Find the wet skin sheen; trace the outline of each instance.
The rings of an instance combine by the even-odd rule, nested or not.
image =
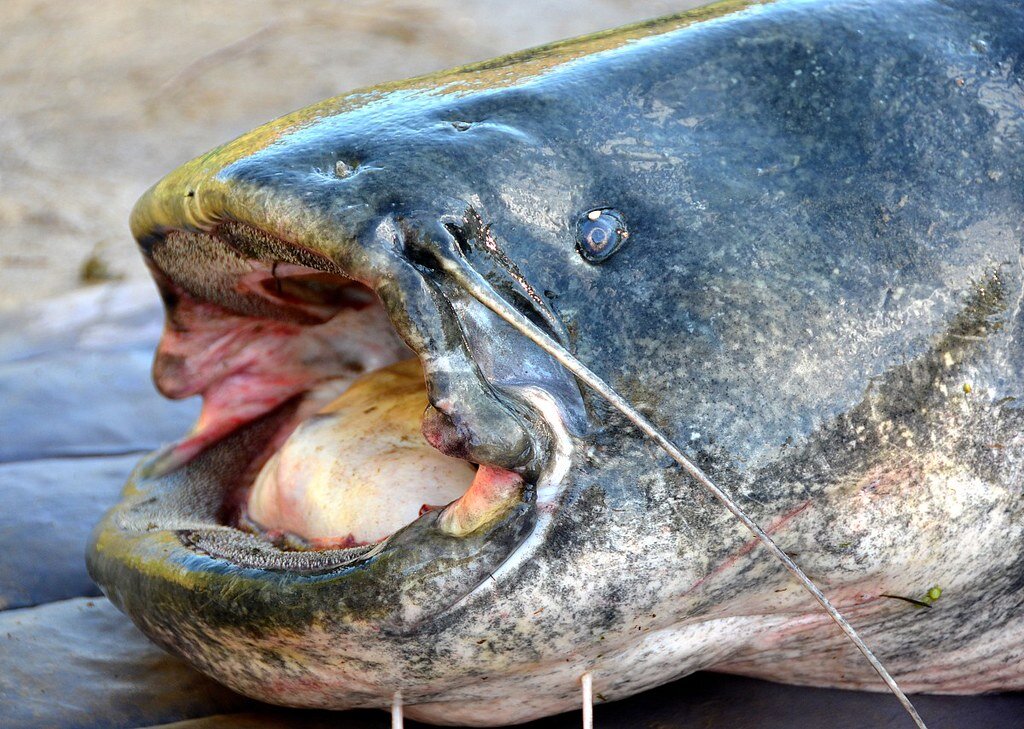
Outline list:
[[[500,502],[474,532],[453,536],[431,511],[374,550],[289,552],[222,524],[224,498],[298,404],[294,397],[207,448],[175,471],[144,462],[93,537],[89,569],[111,599],[154,640],[238,691],[275,703],[323,707],[386,706],[400,689],[410,717],[443,723],[500,724],[574,708],[582,672],[591,671],[599,699],[612,701],[705,667],[817,686],[881,689],[870,667],[742,528],[617,415],[441,273],[437,255],[458,255],[661,426],[769,531],[852,620],[906,690],[963,693],[1024,688],[1024,413],[1024,81],[1024,4],[1018,1],[921,2],[782,2],[743,9],[735,2],[324,102],[273,122],[182,167],[147,192],[131,223],[167,299],[172,338],[189,336],[188,307],[205,300],[242,318],[279,316],[235,284],[246,259],[306,266],[362,282],[377,294],[397,332],[424,364],[430,401],[423,432],[447,454],[522,474],[528,486]],[[156,376],[182,372],[181,360],[162,359]]]

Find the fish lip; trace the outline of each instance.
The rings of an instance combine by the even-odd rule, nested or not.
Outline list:
[[[533,458],[528,472],[535,482],[546,472],[558,471],[561,467],[550,463],[559,451],[554,441],[575,438],[582,437],[589,428],[589,420],[578,381],[561,364],[530,342],[514,327],[492,312],[443,272],[445,257],[457,260],[497,286],[502,286],[521,301],[520,306],[494,289],[494,294],[528,317],[556,343],[571,350],[568,332],[562,320],[535,290],[519,268],[504,252],[503,243],[493,234],[481,215],[472,205],[466,205],[459,215],[406,214],[394,220],[403,253],[413,260],[424,276],[436,284],[454,310],[446,313],[461,329],[479,366],[481,350],[473,345],[473,327],[480,329],[488,325],[505,327],[506,331],[500,332],[493,328],[488,333],[484,350],[496,348],[495,342],[502,337],[527,347],[522,364],[544,362],[548,365],[543,382],[524,382],[518,377],[509,378],[492,364],[484,378],[493,390],[522,410],[527,409],[543,423],[548,436],[543,444],[533,442],[537,457]],[[485,315],[485,322],[482,326],[469,312]]]

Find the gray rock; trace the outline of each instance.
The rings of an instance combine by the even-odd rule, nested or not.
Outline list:
[[[124,616],[103,599],[78,598],[37,607],[0,612],[0,726],[10,729],[37,727],[136,727],[239,710],[253,703],[208,679],[149,643]]]
[[[93,526],[119,494],[124,476],[133,467],[137,455],[105,458],[46,459],[0,464],[0,491],[5,503],[19,506],[0,511],[0,609],[20,608],[75,597],[100,595],[99,591],[87,574],[83,557],[87,538]]]

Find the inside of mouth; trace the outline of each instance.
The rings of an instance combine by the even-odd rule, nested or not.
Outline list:
[[[332,402],[300,424],[261,469],[247,497],[245,515],[252,527],[269,537],[315,548],[346,548],[380,541],[429,510],[439,509],[468,492],[477,470],[473,464],[441,453],[427,443],[420,432],[421,417],[428,403],[420,361],[413,358],[376,370],[360,378]]]
[[[283,549],[336,549],[376,543],[428,512],[452,504],[450,530],[465,533],[490,516],[523,483],[515,473],[446,455],[427,442],[420,429],[429,402],[422,365],[397,334],[376,294],[360,283],[324,270],[330,262],[312,260],[308,251],[300,261],[287,246],[257,230],[233,224],[208,233],[171,232],[151,249],[154,273],[168,303],[168,319],[153,370],[158,389],[173,399],[201,394],[204,406],[194,430],[167,451],[169,468],[185,467],[196,455],[263,415],[288,407],[292,413],[252,457],[247,471],[226,478],[221,523],[252,532]]]

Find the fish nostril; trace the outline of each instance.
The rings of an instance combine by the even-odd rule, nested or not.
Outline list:
[[[345,179],[353,175],[359,167],[359,163],[351,160],[344,160],[340,159],[335,162],[334,169],[334,174],[337,179]]]
[[[457,120],[455,121],[451,121],[450,124],[456,131],[461,132],[467,131],[473,126],[472,122]]]

